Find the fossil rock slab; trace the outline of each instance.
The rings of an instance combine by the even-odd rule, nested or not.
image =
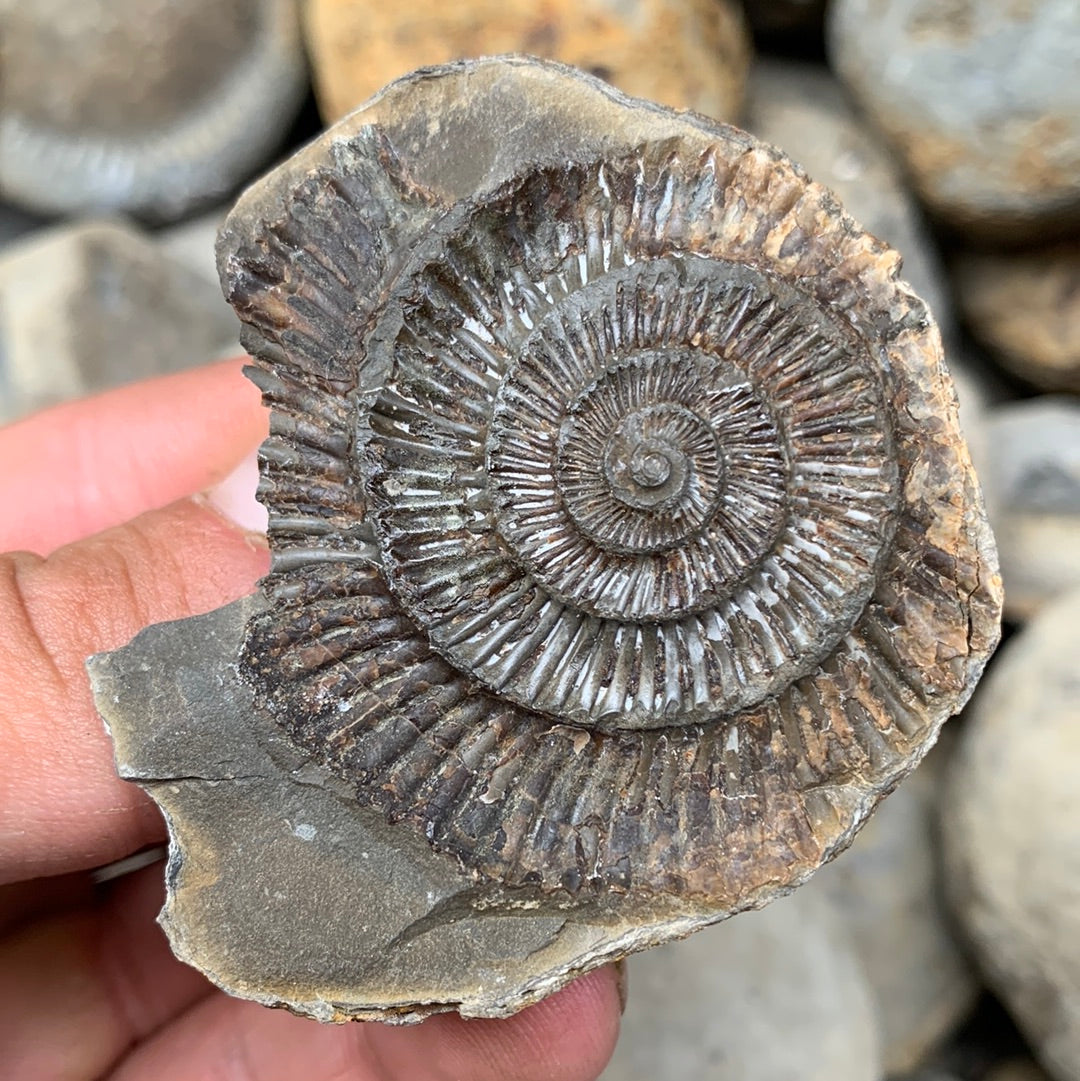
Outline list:
[[[245,194],[221,230],[218,265],[273,418],[260,457],[273,566],[244,630],[238,670],[256,712],[330,789],[456,874],[472,908],[563,920],[579,947],[560,956],[556,978],[533,947],[529,959],[544,979],[508,986],[490,1012],[509,1009],[576,970],[763,903],[795,886],[847,844],[873,807],[924,756],[946,718],[965,702],[997,638],[1000,598],[995,559],[932,320],[898,274],[896,253],[867,235],[783,155],[735,129],[631,100],[572,68],[505,57],[423,71],[393,85]],[[213,865],[215,850],[188,845],[182,858]],[[346,1013],[398,1008],[383,999],[353,1002]],[[457,982],[429,1003],[462,1003]],[[263,827],[281,829],[272,803]]]
[[[751,49],[739,6],[730,0],[549,0],[541,6],[526,0],[476,0],[451,6],[439,0],[415,0],[408,4],[387,4],[372,0],[305,0],[304,20],[322,116],[331,123],[362,104],[385,83],[419,66],[478,56],[518,52],[559,60],[592,72],[627,93],[729,121],[738,117]]]
[[[451,1007],[468,1016],[505,1016],[565,984],[580,971],[705,924],[704,916],[651,926],[635,918],[576,912],[572,906],[525,904],[462,873],[456,859],[435,852],[423,838],[387,825],[381,815],[358,806],[350,788],[310,765],[269,715],[255,707],[251,689],[238,678],[235,661],[247,622],[265,602],[252,597],[206,615],[150,628],[121,650],[91,659],[89,666],[95,698],[113,739],[120,774],[143,785],[165,813],[169,826],[168,901],[160,919],[177,954],[230,992],[327,1021],[372,1017],[405,1023]]]
[[[178,217],[193,205],[223,197],[266,161],[298,109],[307,85],[295,0],[178,0],[149,4],[141,0],[0,0],[0,193],[33,210],[64,213],[120,210],[160,221]]]

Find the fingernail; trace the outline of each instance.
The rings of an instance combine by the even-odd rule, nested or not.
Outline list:
[[[266,509],[257,500],[255,495],[259,479],[257,451],[252,451],[227,477],[203,494],[203,499],[214,509],[247,533],[266,534],[268,515]]]
[[[621,959],[613,963],[616,985],[616,989],[620,1006],[620,1015],[624,1014],[628,1002],[629,986],[629,977],[627,963],[625,959]]]

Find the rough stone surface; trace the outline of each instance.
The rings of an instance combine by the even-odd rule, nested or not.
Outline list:
[[[956,260],[953,269],[958,301],[972,330],[1003,365],[1023,379],[1044,390],[1080,392],[1080,241],[1016,254],[967,253]]]
[[[1074,0],[836,0],[829,9],[830,58],[863,107],[899,151],[921,196],[947,223],[977,235],[1016,241],[1080,224],[1080,35],[1080,15]]]
[[[880,1081],[881,1069],[871,995],[850,942],[825,900],[805,889],[766,908],[706,930],[686,941],[670,943],[629,960],[629,998],[614,1056],[600,1081]]]
[[[1066,396],[1048,396],[996,406],[987,413],[985,426],[986,464],[982,471],[989,511],[997,539],[1005,591],[1006,610],[1010,618],[1020,621],[1031,616],[1038,608],[1080,582],[1080,402]]]
[[[419,0],[406,4],[389,4],[368,0],[306,0],[305,25],[322,115],[331,123],[361,105],[385,83],[417,67],[462,58],[505,53],[524,53],[560,60],[596,74],[627,93],[726,120],[737,118],[750,54],[749,40],[738,7],[729,0],[553,0],[541,5],[522,0],[474,0],[466,4],[448,4],[440,0]]]
[[[8,420],[51,404],[155,374],[162,374],[207,362],[236,342],[239,326],[212,283],[170,259],[154,241],[127,225],[111,221],[93,221],[32,234],[0,252],[0,420]]]
[[[305,91],[305,71],[295,0],[33,0],[0,0],[0,193],[34,210],[65,213],[122,210],[153,219],[173,219],[200,202],[221,198],[267,159],[296,113]]]
[[[775,144],[800,164],[814,179],[831,189],[862,227],[897,250],[903,259],[901,274],[930,307],[944,334],[946,358],[958,395],[961,425],[977,468],[982,458],[982,416],[989,402],[1000,396],[985,373],[984,366],[959,345],[942,264],[918,205],[908,190],[895,160],[877,136],[856,113],[840,85],[825,67],[816,63],[762,59],[753,66],[748,84],[744,126],[766,141]]]
[[[949,781],[943,822],[951,898],[990,982],[1034,1048],[1039,1059],[1057,1081],[1076,1081],[1080,1076],[1080,790],[1076,777],[1080,756],[1080,591],[1074,590],[1043,609],[1004,649],[969,713]]]
[[[949,746],[938,745],[907,782],[883,803],[848,851],[822,870],[806,891],[824,893],[851,939],[873,995],[885,1071],[890,1076],[914,1069],[973,1008],[981,985],[956,940],[943,895],[937,833],[938,803]]]
[[[505,1016],[552,992],[586,969],[704,925],[703,917],[656,924],[552,907],[541,910],[481,885],[407,828],[388,826],[381,816],[358,806],[348,789],[302,759],[272,720],[253,707],[251,691],[238,679],[235,662],[245,623],[262,602],[252,597],[206,615],[150,628],[121,650],[91,659],[88,667],[97,705],[111,733],[120,775],[143,785],[166,814],[171,838],[167,903],[160,920],[177,955],[232,993],[327,1021],[369,1017],[405,1023],[451,1007],[468,1016]]]

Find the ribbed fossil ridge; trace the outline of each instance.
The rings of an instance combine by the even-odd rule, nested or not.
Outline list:
[[[439,187],[436,165],[403,136],[392,89],[229,220],[220,251],[227,293],[248,326],[256,378],[273,410],[272,433],[261,455],[274,565],[263,586],[273,605],[250,625],[242,666],[295,745],[355,785],[357,800],[423,832],[433,845],[489,880],[577,897],[688,898],[733,911],[799,880],[846,842],[876,800],[922,757],[944,719],[962,704],[995,641],[1000,599],[992,551],[933,326],[923,305],[896,278],[897,260],[783,157],[739,132],[650,110],[554,65],[494,61],[470,66],[469,93],[499,102],[516,93],[527,124],[530,95],[560,94],[566,112],[611,112],[611,124],[558,153],[558,139],[464,193]],[[405,99],[428,79],[454,81],[467,69],[453,67],[399,86]]]

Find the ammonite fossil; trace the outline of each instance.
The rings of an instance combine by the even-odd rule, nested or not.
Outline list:
[[[457,859],[479,881],[562,904],[634,905],[649,913],[746,908],[794,884],[845,845],[875,803],[915,765],[966,698],[996,641],[1000,596],[993,551],[930,314],[898,277],[899,261],[780,153],[735,129],[639,103],[560,65],[508,58],[423,71],[392,86],[246,195],[223,228],[218,257],[227,295],[245,323],[254,377],[272,408],[272,434],[261,450],[261,496],[269,509],[273,569],[262,585],[269,603],[247,626],[242,673],[297,749],[350,785],[357,801]]]

